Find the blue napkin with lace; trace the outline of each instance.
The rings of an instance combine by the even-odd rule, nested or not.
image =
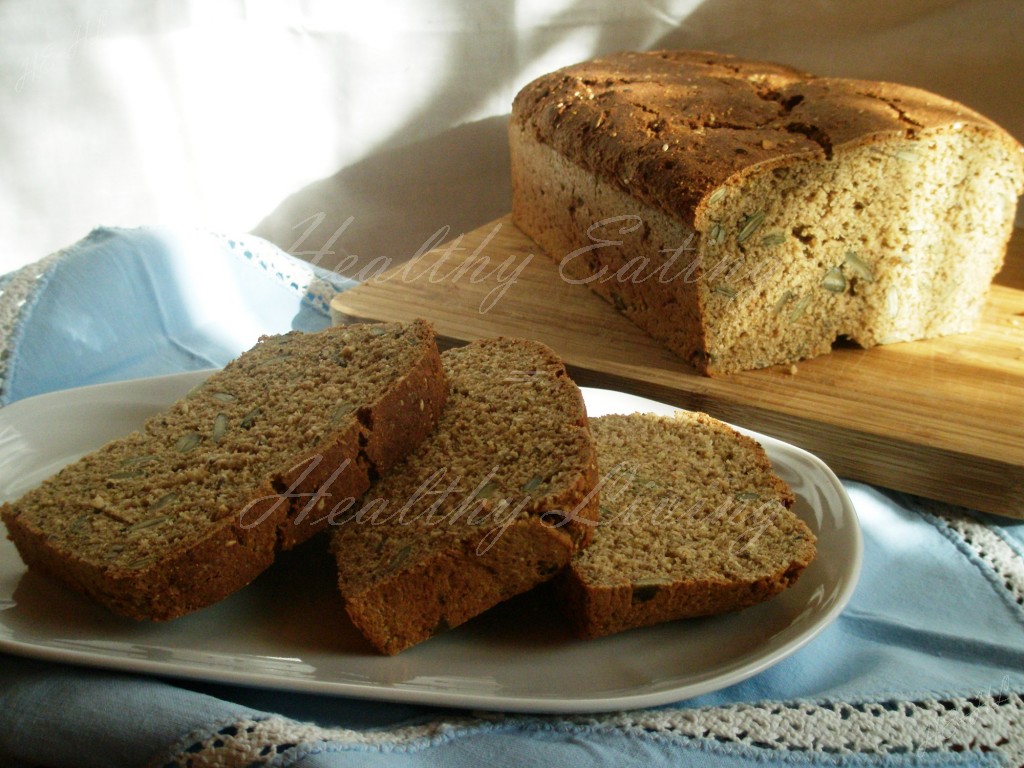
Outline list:
[[[0,373],[0,405],[44,392],[83,385],[221,366],[255,343],[261,334],[320,329],[329,323],[329,301],[338,291],[355,285],[352,281],[293,258],[260,238],[231,238],[194,231],[159,228],[122,229],[98,228],[77,244],[0,279],[0,332],[5,342]]]
[[[798,653],[743,683],[678,704],[647,710],[577,716],[530,716],[460,711],[167,679],[58,664],[0,653],[0,764],[15,766],[271,765],[275,766],[680,765],[725,766],[875,764],[898,766],[1020,765],[1024,758],[1024,524],[845,481],[862,523],[866,554],[859,588],[842,616]],[[291,257],[258,238],[219,236],[195,231],[102,228],[60,253],[0,278],[0,404],[67,387],[223,365],[266,333],[328,326],[330,298],[353,283]]]

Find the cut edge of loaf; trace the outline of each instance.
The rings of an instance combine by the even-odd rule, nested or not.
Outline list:
[[[87,595],[114,612],[135,620],[166,621],[210,605],[241,589],[272,564],[278,550],[294,547],[328,525],[308,512],[309,499],[317,494],[359,497],[381,470],[385,470],[430,433],[447,398],[447,387],[431,325],[419,319],[405,328],[423,342],[423,351],[415,365],[395,380],[394,385],[373,402],[363,404],[344,427],[327,433],[315,451],[299,451],[277,464],[285,471],[272,473],[250,494],[250,504],[213,522],[191,543],[158,555],[153,561],[138,568],[99,563],[48,543],[46,532],[16,513],[19,502],[5,504],[1,511],[10,537],[26,564]],[[312,471],[303,472],[313,454],[322,458]],[[217,386],[216,372],[203,385]],[[416,407],[404,406],[416,395]],[[258,524],[243,523],[242,513],[250,520]],[[341,328],[324,332],[343,333]]]
[[[566,411],[554,414],[560,426],[559,437],[571,451],[564,466],[554,459],[548,465],[533,463],[494,473],[464,472],[457,475],[458,489],[436,509],[414,493],[407,512],[423,531],[414,540],[391,533],[386,523],[380,535],[373,515],[339,525],[332,538],[332,550],[338,565],[338,584],[350,619],[375,649],[390,656],[473,618],[493,606],[553,578],[590,539],[598,515],[597,464],[582,394],[567,374],[562,360],[541,342],[503,337],[479,340],[441,355],[453,391],[432,440],[424,444],[363,498],[365,510],[382,498],[393,503],[392,494],[409,495],[407,485],[420,483],[441,465],[447,468],[456,445],[464,458],[466,447],[455,432],[468,423],[458,409],[463,406],[466,416],[500,407],[502,401],[515,399],[515,386],[532,388],[546,406],[552,402]],[[531,446],[500,438],[496,435],[474,435],[495,444],[487,461],[501,462],[504,451],[529,453]],[[473,372],[487,376],[495,399],[491,401],[464,376],[458,367],[474,366]],[[458,512],[458,520],[480,518],[478,529],[439,531]],[[537,484],[540,469],[555,474]],[[504,485],[515,477],[514,489]],[[525,485],[520,475],[528,469]]]
[[[673,418],[639,414],[593,417],[590,421],[597,442],[602,492],[602,518],[590,547],[576,556],[555,583],[563,612],[577,637],[591,639],[675,620],[708,616],[741,610],[773,598],[794,585],[816,556],[816,537],[791,509],[796,499],[790,487],[773,470],[761,444],[715,419],[700,412],[678,412]],[[712,495],[674,499],[671,480],[636,455],[642,448],[611,444],[627,431],[633,440],[644,438],[643,448],[657,452],[661,462],[673,441],[711,439],[713,452],[733,451],[752,465],[742,478],[728,478],[718,492],[727,496],[726,502]],[[768,572],[754,572],[745,577],[727,577],[713,569],[737,567],[728,560],[736,543],[742,544],[740,550],[755,546],[762,536],[775,537],[777,525],[794,542],[792,556]],[[665,528],[653,525],[655,517],[667,514],[677,517],[666,524],[692,528],[670,546],[647,540],[644,552],[633,558],[622,551],[635,541],[636,530],[647,524],[650,536],[666,536]],[[702,578],[693,578],[689,571],[696,568],[688,559],[705,559],[711,571]],[[626,560],[602,570],[601,558],[609,555]],[[616,471],[621,470],[628,481],[616,490]],[[650,490],[651,476],[661,479],[667,486]],[[734,542],[716,540],[727,532],[738,537]],[[704,551],[685,553],[684,541]],[[663,558],[672,557],[672,564],[666,567]],[[725,450],[715,440],[727,443]]]

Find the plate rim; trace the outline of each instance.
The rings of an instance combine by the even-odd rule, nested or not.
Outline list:
[[[735,668],[686,684],[650,691],[641,690],[609,696],[588,694],[533,698],[527,695],[417,688],[368,682],[328,680],[206,666],[200,664],[110,655],[90,648],[58,648],[8,637],[3,619],[4,598],[0,595],[0,651],[41,660],[132,673],[140,673],[209,682],[258,687],[300,693],[341,696],[394,703],[485,709],[524,713],[576,714],[658,706],[683,701],[747,680],[802,649],[832,623],[848,605],[858,583],[863,560],[863,536],[855,507],[838,477],[820,458],[796,445],[730,423],[734,429],[760,442],[768,453],[790,454],[814,469],[820,482],[827,483],[842,506],[837,513],[848,540],[849,562],[838,590],[830,605],[790,639],[769,652],[741,662]],[[120,390],[139,393],[141,387],[187,391],[186,385],[201,382],[217,369],[211,368],[81,386],[25,398],[0,409],[0,428],[4,425],[6,415],[24,408],[45,407],[49,401],[77,397],[87,398],[112,394]],[[667,413],[685,409],[638,395],[605,388],[580,387],[584,400],[605,397],[648,406],[648,411]],[[18,557],[13,544],[6,540],[1,543]],[[624,408],[606,413],[628,413],[637,411]]]

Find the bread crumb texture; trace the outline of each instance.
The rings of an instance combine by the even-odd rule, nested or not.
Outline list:
[[[447,391],[431,326],[420,322],[332,328],[315,334],[298,332],[266,337],[166,410],[148,419],[140,430],[108,444],[68,466],[16,502],[2,506],[3,519],[24,560],[86,592],[118,612],[136,618],[166,619],[204,606],[239,588],[270,564],[276,548],[297,544],[316,529],[292,524],[306,493],[340,467],[339,487],[363,493],[373,464],[365,448],[388,435],[373,436],[372,416],[378,409],[390,410],[409,433],[388,448],[403,454],[426,435],[443,405]],[[429,411],[398,406],[397,400],[414,394],[430,404]]]
[[[736,610],[766,600],[792,585],[815,556],[815,535],[790,509],[795,500],[790,489],[774,472],[760,444],[705,414],[680,412],[673,418],[646,414],[612,415],[589,419],[597,445],[600,476],[601,518],[590,546],[575,557],[559,585],[567,614],[580,636],[593,637],[670,620]]]
[[[390,655],[461,623],[504,600],[552,578],[590,537],[598,511],[596,460],[581,393],[568,376],[560,359],[543,344],[519,339],[489,339],[443,353],[442,362],[450,383],[450,397],[433,437],[372,488],[358,508],[338,517],[332,543],[338,566],[339,584],[351,619],[377,649]]]
[[[1024,182],[1024,152],[1008,132],[963,105],[916,88],[889,83],[818,77],[784,66],[703,52],[621,53],[557,70],[527,85],[515,98],[510,126],[514,221],[563,267],[563,276],[585,283],[649,333],[706,374],[724,373],[801,360],[826,353],[838,337],[848,337],[864,347],[970,331],[976,325],[991,280],[1000,268]]]

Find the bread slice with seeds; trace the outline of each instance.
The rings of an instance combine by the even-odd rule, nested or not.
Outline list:
[[[392,655],[473,617],[500,602],[552,578],[588,540],[598,513],[596,460],[581,392],[568,376],[561,360],[545,345],[520,339],[487,339],[443,353],[442,360],[452,391],[435,433],[388,476],[375,485],[358,507],[342,505],[326,510],[336,528],[331,544],[338,565],[338,582],[349,617],[377,650]]]
[[[601,518],[591,545],[575,557],[557,585],[566,613],[578,636],[592,638],[676,619],[710,615],[744,608],[771,598],[792,585],[815,556],[815,535],[790,509],[795,500],[790,488],[774,473],[761,445],[728,426],[702,413],[680,412],[674,418],[648,414],[610,415],[589,419],[596,442],[600,472]]]
[[[385,473],[430,433],[447,398],[447,385],[431,325],[421,321],[410,324],[357,325],[266,337],[167,410],[147,420],[143,428],[80,459],[0,511],[11,538],[26,563],[95,598],[115,612],[134,619],[167,620],[214,603],[247,584],[273,561],[276,550],[294,546],[328,524],[311,513],[310,500],[325,495],[359,497],[378,474]]]

